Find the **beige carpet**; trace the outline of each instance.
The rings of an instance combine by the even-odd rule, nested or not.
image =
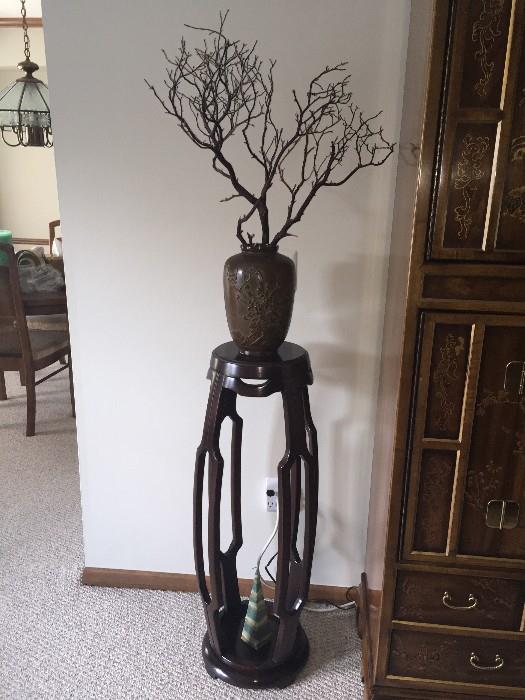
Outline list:
[[[90,588],[79,585],[82,562],[81,526],[74,422],[70,415],[66,374],[37,387],[37,436],[29,438],[24,437],[25,399],[16,374],[8,373],[7,378],[9,400],[0,404],[0,700],[154,700],[181,699],[209,700],[254,698],[254,691],[243,691],[209,679],[202,666],[199,651],[204,628],[200,599],[192,594]],[[306,669],[294,685],[282,691],[256,691],[256,699],[355,700],[362,698],[359,651],[353,612],[303,613],[303,622],[311,643],[311,656]]]

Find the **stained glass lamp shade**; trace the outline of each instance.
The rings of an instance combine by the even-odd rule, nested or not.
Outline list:
[[[17,66],[26,73],[0,92],[0,131],[4,142],[10,146],[41,146],[48,147],[52,146],[52,140],[51,119],[49,107],[49,91],[47,85],[32,75],[38,69],[38,65],[27,58]]]

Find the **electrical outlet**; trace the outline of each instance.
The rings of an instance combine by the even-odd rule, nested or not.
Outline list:
[[[277,512],[278,496],[278,478],[274,477],[267,477],[265,485],[265,498],[266,508],[267,512]]]

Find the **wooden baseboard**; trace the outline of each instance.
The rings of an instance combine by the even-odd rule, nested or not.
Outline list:
[[[192,574],[169,573],[161,572],[119,569],[84,567],[81,580],[84,585],[107,587],[130,588],[186,592],[198,592],[196,576]],[[346,594],[348,589],[343,587],[311,584],[310,587],[309,600],[313,602],[327,601],[337,604],[342,604],[348,602]],[[239,579],[240,595],[249,596],[252,584],[252,579]],[[265,591],[270,598],[272,590],[265,586]]]
[[[49,239],[43,238],[27,238],[13,237],[11,242],[15,245],[34,245],[49,246]]]
[[[364,571],[361,576],[361,584],[358,591],[357,608],[358,633],[361,639],[362,656],[361,661],[362,680],[364,684],[364,696],[365,700],[372,700],[373,696],[371,685],[373,680],[372,663],[372,655],[370,639],[369,600],[369,592],[366,573]]]
[[[22,19],[15,17],[0,17],[0,28],[22,28]],[[27,17],[26,19],[28,27],[42,27],[43,25],[41,17]]]

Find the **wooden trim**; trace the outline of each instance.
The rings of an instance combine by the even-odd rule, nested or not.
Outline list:
[[[423,442],[427,417],[429,395],[430,371],[434,349],[436,319],[423,315],[422,321],[423,325],[422,331],[423,333],[420,351],[419,373],[419,382],[414,396],[415,416],[412,444],[413,446],[410,458],[408,493],[410,494],[406,515],[406,522],[403,546],[405,556],[409,556],[414,550],[414,544],[419,502],[420,482],[424,447]]]
[[[416,633],[430,633],[443,636],[450,635],[461,637],[467,637],[473,640],[479,638],[484,639],[506,640],[523,642],[523,633],[519,631],[505,630],[499,630],[484,628],[477,628],[440,624],[436,624],[417,622],[398,620],[392,620],[392,630],[408,631]]]
[[[371,641],[370,622],[369,614],[370,612],[370,603],[369,596],[370,592],[368,588],[367,576],[364,571],[361,576],[361,582],[356,599],[358,614],[357,620],[358,634],[361,640],[361,648],[362,654],[361,665],[362,681],[364,685],[364,694],[365,700],[371,700],[373,696],[371,685],[373,681],[373,661]]]
[[[27,238],[13,237],[12,242],[15,245],[20,245],[27,244],[36,245],[49,246],[49,240],[42,238]]]
[[[479,566],[479,569],[474,568],[469,557],[468,562],[463,562],[469,566],[461,566],[461,560],[459,559],[452,561],[447,560],[442,562],[423,562],[419,561],[401,562],[396,565],[396,570],[424,573],[445,574],[463,576],[477,576],[487,578],[494,578],[506,580],[513,580],[524,581],[523,571],[506,569],[502,573],[501,569],[493,568],[495,561],[475,561],[474,566]],[[509,560],[506,560],[506,565],[509,566]]]
[[[502,120],[499,124],[498,131],[498,137],[495,144],[494,161],[495,165],[492,178],[492,191],[488,198],[487,211],[488,219],[485,233],[486,243],[485,250],[492,254],[497,246],[497,237],[503,200],[510,151],[512,131],[515,116],[514,111],[510,106],[514,104],[519,87],[519,63],[522,55],[523,39],[523,26],[525,7],[523,3],[518,3],[514,0],[512,4],[510,20],[507,53],[504,72],[502,91],[503,95]],[[510,80],[509,77],[509,66],[512,66]]]
[[[22,19],[15,17],[0,17],[0,28],[22,28]],[[42,19],[41,17],[35,17],[29,18],[28,16],[27,21],[28,27],[38,28],[43,26]]]
[[[418,360],[419,321],[418,304],[422,282],[420,270],[424,262],[431,208],[434,175],[433,171],[435,143],[439,128],[439,113],[449,14],[449,3],[435,0],[432,9],[430,60],[425,69],[425,81],[428,86],[422,129],[419,122],[412,127],[421,131],[421,147],[418,166],[418,182],[412,219],[403,223],[412,227],[412,237],[409,245],[410,259],[404,316],[404,335],[399,361],[402,369],[395,380],[396,416],[395,420],[392,470],[387,470],[390,498],[384,560],[382,565],[383,577],[382,583],[371,581],[372,588],[382,588],[382,600],[378,624],[372,632],[372,645],[375,665],[372,688],[386,678],[389,653],[389,628],[393,612],[395,585],[395,569],[400,543],[401,524],[405,514],[403,510],[403,494],[405,485],[407,449],[409,445],[408,420],[412,407],[415,368]],[[411,124],[412,114],[408,112],[402,116]],[[392,362],[390,358],[385,357],[383,349],[383,362]],[[371,512],[370,518],[379,516]]]
[[[198,592],[197,578],[194,574],[171,573],[150,571],[89,567],[85,567],[82,573],[81,582],[85,585],[107,587],[127,588],[187,592]],[[328,601],[339,605],[348,602],[347,593],[348,588],[342,587],[311,584],[309,590],[309,600],[313,602]],[[240,578],[239,583],[240,595],[249,596],[252,585],[252,579],[246,579]],[[274,593],[272,589],[266,586],[264,591],[268,594]]]
[[[485,323],[475,321],[472,327],[468,366],[463,401],[460,441],[461,445],[457,461],[449,525],[449,530],[446,555],[455,557],[458,553],[463,511],[463,503],[469,464],[471,440],[476,406],[478,383],[484,346]]]
[[[374,686],[374,691],[373,700],[441,700],[445,697],[442,693],[429,691],[405,689],[407,688],[380,686]],[[498,694],[498,696],[492,695],[488,699],[486,694],[482,696],[469,694],[457,693],[455,689],[450,689],[450,693],[446,696],[448,700],[477,700],[507,700]]]
[[[467,700],[502,700],[506,698],[514,700],[525,698],[525,694],[521,687],[503,686],[470,682],[466,683],[461,683],[457,681],[450,681],[430,679],[424,679],[406,676],[397,676],[389,674],[385,680],[392,683],[392,687],[398,687],[402,694],[395,696],[397,700],[405,700],[409,697],[406,693],[408,688],[414,689],[417,693],[414,698],[421,700],[426,697],[437,700],[450,700],[460,698]],[[467,688],[477,694],[455,696]],[[434,692],[426,696],[422,696],[421,691],[428,689]],[[375,694],[373,700],[377,700]]]

